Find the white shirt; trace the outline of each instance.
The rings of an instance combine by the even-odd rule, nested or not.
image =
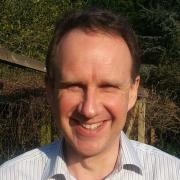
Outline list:
[[[127,180],[180,180],[180,160],[174,157],[151,146],[135,141],[130,141],[122,131],[121,136],[121,147],[118,160],[120,161],[116,169],[105,179],[108,180],[116,180],[120,179]],[[61,139],[53,143],[40,148],[35,149],[25,153],[3,164],[0,168],[0,180],[74,180],[75,178],[70,175],[65,162],[63,158],[63,149],[62,151],[63,137]]]

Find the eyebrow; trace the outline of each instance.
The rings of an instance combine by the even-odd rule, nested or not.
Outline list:
[[[77,85],[85,88],[86,84],[81,81],[71,80],[61,80],[57,82],[58,89],[59,88],[63,88],[67,87],[71,85]],[[122,87],[128,85],[129,85],[130,81],[125,82],[121,82],[110,80],[102,80],[104,81],[100,81],[98,84],[98,86],[103,86],[110,85],[116,87]]]
[[[99,83],[101,85],[99,86],[107,85],[111,85],[117,87],[121,87],[125,85],[128,85],[130,81],[126,82],[121,82],[110,80],[106,80],[108,81],[103,81]]]
[[[86,85],[80,81],[72,81],[74,80],[68,81],[64,81],[62,80],[57,82],[58,88],[63,88],[67,87],[71,85],[75,85],[84,86]]]

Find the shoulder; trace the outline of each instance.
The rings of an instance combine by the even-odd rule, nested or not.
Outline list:
[[[7,173],[10,174],[12,173],[14,178],[18,172],[21,172],[21,174],[25,174],[29,172],[36,172],[38,169],[39,173],[42,172],[49,158],[55,154],[59,153],[57,152],[59,141],[56,141],[52,143],[44,146],[43,147],[34,149],[12,159],[6,162],[0,166],[0,179],[5,177]]]
[[[136,141],[132,140],[131,141],[131,142],[133,146],[137,151],[138,152],[151,156],[153,156],[166,159],[171,159],[175,161],[177,161],[177,163],[180,163],[180,160],[174,156],[171,155],[153,146]]]
[[[131,140],[131,142],[133,146],[137,153],[138,157],[139,158],[144,169],[151,169],[156,175],[161,174],[162,176],[162,173],[168,176],[169,175],[175,176],[173,175],[180,176],[180,159],[176,158],[176,157],[169,154],[161,150],[150,145]]]

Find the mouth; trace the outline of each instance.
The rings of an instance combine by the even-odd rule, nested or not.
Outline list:
[[[103,123],[104,122],[97,122],[99,123],[87,124],[81,124],[82,127],[89,130],[94,130],[100,127]]]
[[[74,123],[73,128],[78,136],[82,138],[83,137],[94,137],[101,136],[102,134],[105,130],[108,125],[109,120],[104,120],[97,122],[80,122],[74,119],[73,118]]]

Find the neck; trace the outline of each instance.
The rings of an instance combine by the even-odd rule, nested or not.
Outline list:
[[[75,151],[75,150],[67,145],[64,146],[66,146],[65,151],[66,149],[65,157],[68,168],[71,174],[79,180],[85,180],[83,179],[90,180],[99,180],[104,178],[110,174],[113,171],[116,164],[117,159],[119,151],[119,138],[115,143],[110,145],[110,147],[102,152],[97,154],[93,156],[84,156]]]

